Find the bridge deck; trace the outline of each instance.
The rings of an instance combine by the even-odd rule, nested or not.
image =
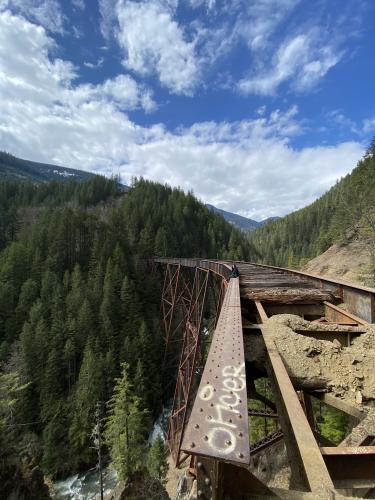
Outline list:
[[[214,334],[193,408],[184,434],[182,449],[187,452],[240,463],[248,464],[250,459],[246,382],[239,287],[239,279],[230,280]]]

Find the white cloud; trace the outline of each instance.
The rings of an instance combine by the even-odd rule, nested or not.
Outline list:
[[[307,204],[328,189],[336,179],[350,171],[365,150],[359,142],[348,142],[333,146],[296,149],[290,144],[290,138],[303,132],[298,117],[298,109],[293,107],[286,111],[277,110],[246,120],[230,123],[206,122],[169,132],[160,124],[149,127],[142,127],[131,121],[122,110],[152,104],[152,97],[126,74],[98,85],[74,85],[75,69],[70,62],[59,60],[51,60],[49,51],[54,45],[45,30],[7,12],[0,14],[0,143],[0,147],[18,156],[106,174],[120,173],[125,181],[130,182],[131,177],[143,175],[148,178],[193,190],[201,199],[226,209],[259,219],[274,215],[281,215]]]
[[[314,10],[307,6],[307,17],[299,15],[298,25],[292,15],[302,0],[190,0],[179,4],[178,0],[99,0],[102,33],[108,42],[114,34],[124,54],[124,66],[142,76],[157,76],[161,84],[174,94],[192,95],[198,87],[207,84],[223,87],[223,78],[231,81],[226,87],[236,88],[245,94],[273,95],[281,84],[288,84],[294,91],[307,92],[317,85],[342,58],[344,54],[342,48],[352,34],[358,31],[358,21],[353,21],[354,17],[361,18],[360,9],[353,15],[352,3],[341,10],[339,19],[332,20],[324,3],[320,3]],[[248,50],[248,68],[244,67],[239,81],[234,82],[223,73],[213,75],[213,69],[219,60],[231,57],[235,50]],[[187,20],[177,18],[180,11],[177,7],[182,4],[191,10],[192,17]],[[238,70],[243,62],[239,56]]]
[[[301,91],[306,91],[313,87],[343,56],[343,52],[338,51],[332,46],[327,45],[321,46],[321,37],[318,30],[315,29],[305,34],[300,34],[283,43],[278,50],[274,57],[271,66],[271,70],[266,69],[265,72],[240,80],[238,86],[241,92],[246,93],[254,93],[264,95],[272,95],[282,83],[291,80],[294,88]]]
[[[287,18],[301,0],[256,0],[258,1],[240,2],[227,2],[226,10],[229,14],[232,9],[237,7],[235,27],[234,29],[237,33],[246,43],[251,51],[258,51],[268,46],[275,31]]]
[[[71,102],[78,105],[91,100],[102,101],[108,100],[122,108],[129,109],[146,106],[147,111],[151,111],[154,104],[149,90],[142,86],[138,86],[134,79],[127,75],[119,75],[115,78],[98,85],[84,84],[77,86],[72,86],[76,76],[76,69],[70,62],[59,59],[50,60],[49,53],[54,47],[54,43],[43,28],[30,23],[24,18],[12,15],[9,11],[0,12],[0,85],[3,107],[10,110],[12,102],[32,106],[69,106]]]
[[[148,112],[152,111],[156,108],[156,104],[152,99],[151,93],[138,85],[134,79],[127,75],[120,75],[115,78],[108,80],[96,88],[99,93],[103,93],[111,98],[115,102],[127,109],[135,109],[141,106]]]
[[[172,92],[178,94],[191,94],[198,82],[199,70],[199,65],[195,56],[194,41],[188,41],[182,29],[174,19],[174,11],[177,5],[177,1],[150,0],[137,2],[128,0],[117,2],[117,12],[119,27],[117,38],[120,45],[124,51],[124,63],[126,67],[142,75],[157,74],[161,84]]]
[[[116,15],[115,10],[116,4],[116,0],[99,0],[100,25],[100,29],[103,36],[106,40],[110,39],[112,35],[113,26],[116,21]]]
[[[92,63],[88,61],[84,61],[84,66],[91,69],[96,69],[102,66],[104,62],[104,58],[102,57],[100,57],[97,61],[96,63]]]
[[[65,18],[58,0],[2,0],[0,3],[0,11],[6,8],[10,8],[15,12],[21,14],[31,21],[39,24],[51,32],[63,34],[64,30],[64,24]]]
[[[365,119],[363,122],[363,132],[367,134],[375,134],[375,117],[374,117],[370,119]]]
[[[85,8],[85,1],[83,0],[72,0],[72,2],[73,6],[80,10],[84,10]]]
[[[193,8],[195,8],[200,7],[204,5],[208,11],[212,10],[215,6],[216,4],[216,0],[190,0],[190,3]]]

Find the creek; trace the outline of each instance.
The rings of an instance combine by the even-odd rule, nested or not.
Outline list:
[[[50,495],[55,500],[96,500],[100,499],[100,494],[99,471],[95,468],[66,478],[62,480],[56,481],[50,489]],[[148,442],[151,445],[159,434],[164,438],[165,433],[168,423],[170,409],[167,408],[162,411],[157,419],[154,423],[153,427],[149,435]],[[116,486],[118,481],[116,471],[109,465],[103,469],[103,476],[104,496],[110,493]]]

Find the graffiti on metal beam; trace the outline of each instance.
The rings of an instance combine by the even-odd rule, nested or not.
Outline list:
[[[239,463],[249,463],[249,449],[246,380],[242,333],[241,311],[239,297],[238,280],[231,280],[224,301],[200,384],[187,427],[183,439],[182,448],[189,453],[213,457]]]

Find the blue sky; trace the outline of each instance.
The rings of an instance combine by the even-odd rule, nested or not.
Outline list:
[[[120,174],[127,184],[136,175],[192,190],[201,200],[255,219],[284,214],[310,203],[355,166],[375,132],[375,2],[370,0],[14,0],[0,0],[0,148],[18,156],[106,174]]]

